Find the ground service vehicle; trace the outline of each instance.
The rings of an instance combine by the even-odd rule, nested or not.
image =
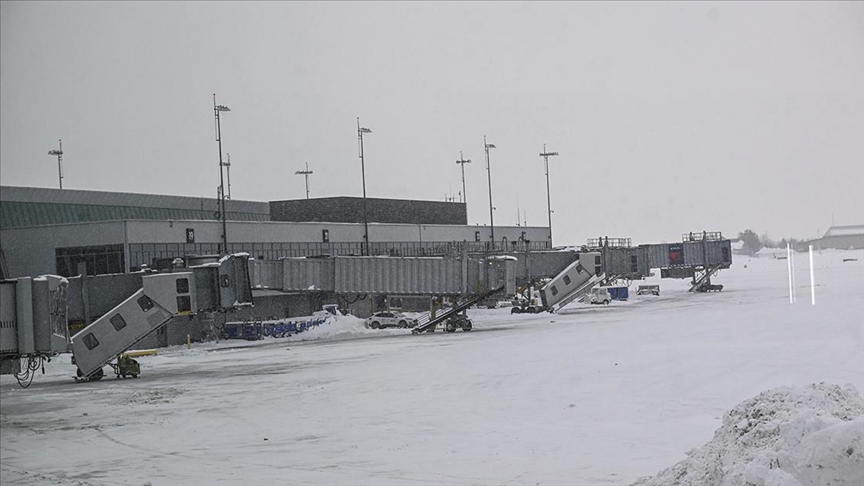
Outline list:
[[[538,305],[524,303],[519,305],[513,306],[511,309],[511,314],[531,313],[531,314],[543,312],[547,310],[543,307]]]
[[[463,310],[463,313],[457,314],[449,318],[445,321],[445,325],[444,330],[447,332],[454,332],[458,329],[462,329],[464,332],[471,331],[473,327],[472,321],[465,315]]]
[[[640,285],[637,290],[637,295],[642,295],[649,294],[659,296],[660,292],[660,285]]]
[[[598,288],[593,288],[589,294],[591,304],[599,304],[608,305],[611,301],[611,295],[607,289],[603,287],[596,287]]]
[[[696,291],[701,292],[720,292],[723,288],[723,284],[713,284],[707,283],[695,288]]]
[[[467,317],[465,311],[470,307],[483,300],[504,290],[505,286],[503,285],[492,289],[478,296],[475,296],[449,309],[412,329],[412,334],[419,334],[423,332],[433,333],[439,323],[444,323],[444,328],[446,332],[455,332],[456,329],[462,329],[464,333],[473,329],[473,324]]]

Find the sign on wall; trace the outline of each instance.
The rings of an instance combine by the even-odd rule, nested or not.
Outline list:
[[[669,266],[676,265],[680,265],[684,264],[683,251],[683,245],[679,243],[677,244],[670,244],[668,248],[669,262]]]

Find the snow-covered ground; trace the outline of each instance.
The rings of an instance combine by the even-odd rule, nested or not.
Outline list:
[[[816,454],[839,424],[836,401],[814,399],[807,391],[852,400],[864,394],[864,251],[828,251],[815,255],[817,306],[811,306],[806,254],[796,255],[798,303],[789,305],[785,259],[740,257],[714,281],[726,285],[721,293],[689,294],[685,281],[649,279],[661,285],[661,296],[635,296],[635,284],[629,301],[605,306],[574,304],[555,315],[509,315],[509,309],[469,310],[476,329],[470,333],[410,335],[406,330],[369,330],[350,316],[291,338],[223,342],[160,350],[160,355],[140,358],[141,378],[75,384],[68,355],[51,362],[28,390],[19,388],[12,377],[0,377],[0,484],[110,485],[264,484],[377,485],[625,485],[668,469],[696,472],[710,469],[717,448],[741,446],[740,435],[758,442],[776,426],[779,445],[757,451],[765,461],[794,459],[798,447]],[[786,476],[754,464],[738,472],[753,484],[794,484]],[[788,417],[788,426],[757,420],[769,402],[776,418]],[[859,420],[834,435],[854,441]],[[860,465],[831,484],[852,484]],[[829,431],[803,441],[800,432],[823,430]],[[673,476],[661,476],[651,484],[675,484]]]

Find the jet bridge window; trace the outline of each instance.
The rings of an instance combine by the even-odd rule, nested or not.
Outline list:
[[[568,274],[563,277],[564,284],[569,286],[571,284],[571,280]]]
[[[190,296],[186,295],[178,296],[176,297],[177,304],[178,312],[191,312],[191,303]]]
[[[186,278],[181,278],[176,280],[176,290],[178,294],[184,294],[189,293],[189,280]]]
[[[154,307],[154,303],[148,296],[144,295],[137,300],[138,305],[139,305],[143,312],[147,312]]]
[[[126,327],[127,323],[122,316],[123,315],[117,314],[110,318],[110,322],[117,332]]]
[[[557,295],[558,291],[557,287],[553,285],[552,287],[551,285],[551,292],[553,296]]]
[[[99,342],[92,332],[83,337],[83,341],[88,350],[92,350],[99,345]]]

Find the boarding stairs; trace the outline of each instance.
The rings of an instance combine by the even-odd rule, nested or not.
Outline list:
[[[702,270],[701,275],[697,274],[691,282],[689,292],[697,292],[718,291],[722,290],[723,286],[711,283],[711,278],[725,265],[721,264],[706,267]]]
[[[441,323],[474,305],[479,302],[499,292],[504,290],[505,286],[503,285],[471,298],[463,303],[454,306],[446,310],[444,310],[433,319],[429,319],[424,322],[418,319],[419,324],[412,330],[413,335],[426,331],[434,330],[436,325]]]

